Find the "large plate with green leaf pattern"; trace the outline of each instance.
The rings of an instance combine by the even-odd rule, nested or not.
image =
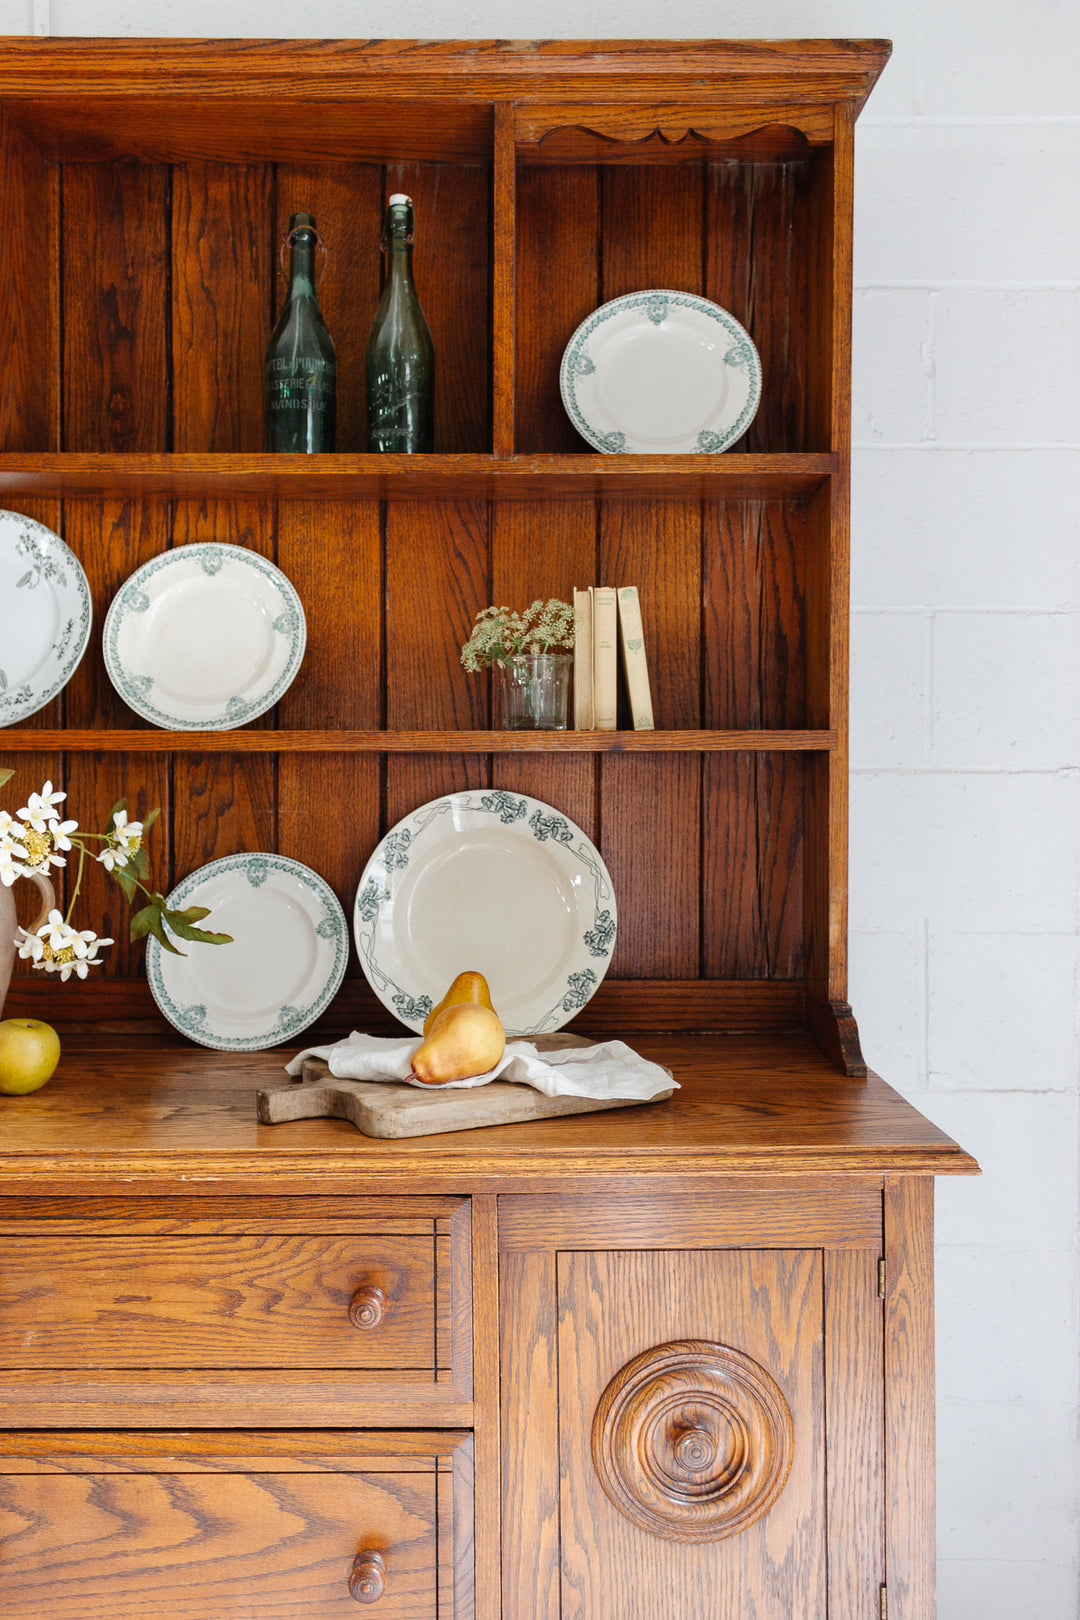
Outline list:
[[[606,302],[579,324],[564,352],[559,376],[564,405],[579,433],[597,449],[609,453],[718,453],[728,448],[747,430],[759,406],[762,386],[760,359],[748,332],[726,309],[698,295],[666,289],[647,289]]]
[[[103,653],[108,674],[118,693],[137,714],[163,728],[188,730],[233,729],[254,719],[272,707],[287,690],[299,668],[306,645],[306,621],[299,595],[283,573],[260,555],[241,546],[210,542],[180,546],[152,559],[129,577],[108,608],[103,635]]]
[[[0,511],[0,728],[15,724],[41,709],[61,692],[80,662],[89,640],[92,616],[91,596],[84,569],[63,540],[43,525],[18,513],[5,510]]]
[[[416,1032],[460,971],[480,971],[487,979],[496,1011],[511,1037],[557,1031],[586,1005],[607,972],[616,938],[617,912],[611,877],[596,847],[570,819],[543,802],[518,793],[493,789],[451,794],[421,806],[399,822],[378,845],[361,876],[354,908],[353,935],[363,969],[383,1005]]]
[[[323,878],[302,863],[275,854],[258,852],[232,855],[207,864],[184,879],[167,898],[171,910],[194,905],[209,907],[208,929],[233,935],[233,943],[221,945],[184,944],[185,955],[170,954],[151,936],[147,949],[147,974],[152,994],[165,1017],[182,1033],[199,1044],[219,1050],[260,1051],[291,1040],[319,1017],[340,987],[348,960],[348,925],[340,902]]]

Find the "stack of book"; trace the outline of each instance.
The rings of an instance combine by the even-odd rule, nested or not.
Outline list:
[[[625,687],[633,730],[655,729],[638,591],[635,586],[603,587],[573,590],[575,617],[574,692],[575,730],[616,730],[618,706],[617,641],[621,640]]]

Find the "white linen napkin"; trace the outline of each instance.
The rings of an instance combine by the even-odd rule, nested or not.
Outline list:
[[[354,1032],[333,1045],[307,1048],[285,1066],[289,1075],[300,1077],[304,1058],[317,1057],[326,1060],[334,1077],[376,1081],[404,1081],[424,1089],[473,1088],[498,1079],[528,1084],[548,1096],[569,1095],[599,1098],[631,1098],[645,1101],[679,1086],[664,1068],[641,1057],[622,1041],[611,1041],[587,1047],[572,1047],[540,1055],[533,1044],[522,1040],[508,1043],[500,1063],[489,1072],[435,1088],[411,1078],[413,1055],[422,1043],[419,1037],[382,1038]]]

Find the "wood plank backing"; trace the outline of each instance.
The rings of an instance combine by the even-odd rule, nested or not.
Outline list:
[[[523,608],[538,596],[572,602],[572,591],[596,583],[596,514],[593,502],[540,503],[533,505],[500,504],[492,507],[491,588],[493,602]],[[550,804],[577,823],[588,837],[596,838],[598,769],[594,756],[547,758],[539,755],[511,758],[498,754],[492,757],[492,786],[525,793]],[[569,722],[573,720],[571,690]]]
[[[380,727],[382,712],[382,630],[380,518],[377,504],[281,502],[278,509],[277,561],[300,595],[308,625],[307,648],[298,676],[278,706],[278,717],[284,724]],[[380,769],[378,756],[332,753],[316,756],[282,755],[278,761],[277,851],[311,866],[333,887],[349,917],[363,865],[379,837]],[[360,969],[350,960],[350,972],[358,975]],[[342,810],[347,820],[347,834],[343,835]]]
[[[572,168],[523,166],[517,176],[517,249],[516,282],[518,321],[516,352],[515,444],[519,451],[579,452],[589,449],[562,407],[558,372],[562,354],[575,328],[601,300],[599,251],[600,191],[598,170],[590,167]]]
[[[470,729],[488,724],[487,678],[467,674],[460,664],[460,649],[468,638],[475,613],[490,603],[487,506],[418,504],[411,507],[387,506],[385,520],[386,725],[393,729],[431,726]],[[385,825],[390,826],[417,806],[446,793],[489,784],[488,759],[416,754],[386,761]]]
[[[173,448],[179,451],[256,451],[264,449],[263,404],[263,360],[271,324],[272,250],[271,171],[268,165],[192,164],[174,169],[172,214],[174,418]]]
[[[705,655],[703,723],[712,727],[777,725],[795,715],[804,723],[806,679],[805,585],[806,522],[804,509],[793,503],[709,503],[705,507],[704,579]],[[756,754],[704,758],[704,972],[715,977],[798,977],[802,970],[803,760]]]
[[[812,254],[807,197],[812,158],[802,162],[768,163],[712,162],[706,168],[705,295],[732,313],[748,329],[761,358],[763,385],[761,404],[753,422],[734,448],[776,451],[806,448],[805,412],[808,334],[808,262]]]
[[[885,1577],[884,1532],[885,1465],[881,1376],[883,1347],[881,1302],[878,1296],[878,1251],[840,1252],[830,1246],[824,1254],[825,1315],[825,1377],[828,1418],[827,1449],[829,1615],[873,1617]]]
[[[65,450],[128,453],[169,449],[168,209],[170,173],[163,167],[89,164],[67,166],[63,176],[63,442]]]
[[[126,798],[130,819],[144,819],[149,811],[157,807],[163,813],[146,838],[151,867],[150,888],[167,893],[171,884],[170,812],[172,800],[169,756],[163,753],[122,754],[110,753],[68,754],[66,762],[67,814],[88,831],[103,831],[116,802]],[[65,538],[85,565],[91,586],[95,625],[101,625],[111,600],[133,570],[165,548],[169,513],[164,502],[67,502],[65,517]],[[129,941],[130,917],[142,900],[129,908],[115,880],[95,861],[88,858],[75,919],[76,926],[87,926],[116,941],[103,955],[107,977],[139,976],[146,946]],[[104,728],[118,723],[144,726],[116,694],[105,671],[98,635],[92,636],[90,648],[63,695],[69,725]],[[77,875],[77,855],[69,854],[69,884]]]
[[[885,1431],[887,1579],[891,1620],[934,1620],[936,1613],[935,1578],[936,1539],[934,1454],[935,1438],[935,1387],[933,1271],[933,1180],[928,1177],[890,1177],[886,1177],[884,1203],[886,1281],[885,1326]]]
[[[280,249],[287,236],[290,216],[299,210],[313,214],[326,249],[325,273],[317,267],[319,304],[334,344],[337,366],[336,453],[358,453],[366,450],[365,354],[367,338],[381,288],[379,240],[383,207],[382,173],[377,165],[278,164],[274,181],[274,319],[281,308],[287,291],[287,274],[282,270]],[[288,252],[283,257],[287,271]]]
[[[413,198],[415,223],[414,274],[417,292],[430,327],[435,351],[435,447],[438,452],[491,451],[491,170],[480,166],[423,164],[391,166],[386,170],[386,193],[404,192]]]
[[[174,445],[177,450],[260,450],[264,447],[262,363],[270,328],[272,297],[272,175],[269,165],[192,164],[174,169],[172,222],[173,290]],[[276,760],[263,758],[254,771],[232,756],[195,755],[174,760],[175,870],[179,879],[203,863],[240,849],[274,850],[276,841]],[[268,503],[178,502],[173,543],[212,540],[240,544],[274,559],[274,512]]]
[[[51,167],[6,113],[0,110],[0,239],[8,245],[0,260],[0,353],[5,357],[0,380],[0,447],[4,452],[58,449],[60,316],[59,311],[59,169]]]
[[[690,977],[698,972],[700,945],[700,851],[701,769],[699,758],[665,762],[659,771],[649,760],[601,758],[601,849],[612,871],[620,908],[620,926],[612,970],[621,977]],[[606,502],[601,506],[598,554],[598,583],[639,586],[658,726],[696,726],[700,717],[701,577],[701,517],[698,503]],[[602,299],[606,300],[650,286],[701,292],[703,211],[700,167],[606,167],[602,169]]]

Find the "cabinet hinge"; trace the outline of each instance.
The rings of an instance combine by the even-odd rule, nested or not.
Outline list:
[[[886,1261],[884,1257],[880,1257],[878,1261],[878,1297],[883,1300],[886,1298]]]
[[[883,1583],[880,1587],[879,1598],[879,1620],[888,1620],[888,1611],[887,1588]]]

